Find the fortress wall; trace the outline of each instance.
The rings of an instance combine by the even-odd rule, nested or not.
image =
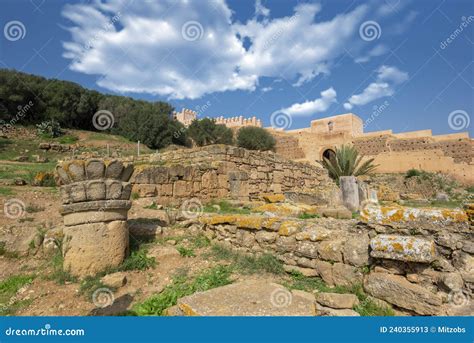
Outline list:
[[[461,182],[474,185],[474,142],[467,133],[445,135],[439,136],[431,136],[431,130],[424,130],[399,134],[392,134],[390,130],[354,136],[351,131],[321,132],[315,132],[301,131],[296,134],[292,131],[282,132],[276,137],[277,141],[276,152],[288,158],[295,159],[301,159],[301,153],[295,154],[298,149],[293,141],[298,140],[298,145],[304,155],[303,159],[313,163],[322,159],[323,152],[327,149],[334,149],[344,144],[352,144],[365,156],[375,158],[376,163],[381,164],[376,172],[385,173],[403,173],[412,168],[420,169],[432,172],[441,172],[452,176]],[[345,127],[350,127],[350,121],[346,116]],[[287,148],[291,140],[291,149]]]

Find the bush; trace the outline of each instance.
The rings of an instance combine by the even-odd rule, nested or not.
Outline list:
[[[56,120],[52,119],[52,120],[43,121],[42,123],[36,125],[38,135],[41,137],[48,138],[55,138],[61,136],[63,133],[60,124]]]
[[[237,140],[237,145],[240,147],[251,150],[261,150],[259,151],[273,150],[275,146],[275,140],[271,134],[263,128],[257,127],[247,126],[249,127],[243,127],[238,131]]]
[[[369,174],[375,170],[378,165],[373,164],[374,159],[372,158],[362,162],[363,158],[359,153],[355,147],[343,145],[341,147],[337,148],[334,157],[329,159],[324,156],[323,159],[320,163],[323,167],[327,169],[330,177],[333,178],[338,184],[340,176],[360,176]]]
[[[422,172],[416,169],[411,169],[407,171],[405,177],[407,178],[416,177],[414,176],[419,176],[423,173]]]
[[[217,125],[213,119],[205,118],[201,120],[194,120],[188,128],[188,134],[195,144],[199,146],[204,146],[214,144],[233,144],[233,134],[232,130],[224,125]]]

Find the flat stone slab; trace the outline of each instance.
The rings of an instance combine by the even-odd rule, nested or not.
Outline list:
[[[468,218],[466,212],[461,209],[424,208],[416,208],[397,206],[387,206],[367,205],[361,212],[361,220],[368,222],[374,222],[384,224],[407,222],[421,220],[433,222],[449,223],[450,222],[460,223],[467,222]]]
[[[434,241],[426,239],[409,236],[393,235],[379,235],[370,240],[370,246],[372,250],[370,254],[373,257],[412,262],[429,263],[436,257],[436,250]]]
[[[291,292],[283,286],[265,281],[255,281],[251,280],[220,287],[203,292],[196,293],[178,300],[178,306],[185,316],[316,316],[316,310],[314,296],[309,293],[298,291]]]

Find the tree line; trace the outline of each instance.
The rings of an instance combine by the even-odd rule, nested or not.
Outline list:
[[[195,120],[188,129],[172,118],[173,108],[170,104],[161,101],[153,102],[138,100],[129,97],[105,94],[85,88],[76,83],[54,79],[47,79],[43,77],[6,69],[0,69],[0,124],[3,129],[20,125],[24,126],[40,124],[46,122],[55,122],[64,128],[97,131],[93,118],[98,111],[106,111],[111,113],[113,125],[107,128],[107,132],[123,136],[130,140],[139,141],[153,149],[159,149],[172,144],[183,145],[236,144],[238,145],[251,143],[248,148],[263,150],[273,149],[275,142],[265,129],[256,130],[252,129],[240,130],[235,140],[232,130],[209,119]],[[263,144],[254,144],[259,142]]]

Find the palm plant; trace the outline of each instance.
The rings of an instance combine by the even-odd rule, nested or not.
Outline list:
[[[372,158],[362,162],[363,156],[359,154],[355,147],[343,145],[339,148],[336,148],[335,154],[330,158],[323,157],[323,161],[318,162],[329,172],[329,176],[335,180],[338,184],[340,176],[355,176],[366,175],[372,172],[378,165],[373,164],[374,159]]]

